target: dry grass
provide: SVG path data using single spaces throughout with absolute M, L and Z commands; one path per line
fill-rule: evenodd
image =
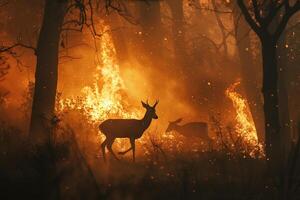
M 229 139 L 231 132 L 220 126 L 218 130 L 221 132 L 223 138 L 217 137 L 213 146 L 203 151 L 177 149 L 169 141 L 165 142 L 156 133 L 149 133 L 145 135 L 147 141 L 142 148 L 144 153 L 140 153 L 136 163 L 132 163 L 130 153 L 126 156 L 121 158 L 121 162 L 115 161 L 111 156 L 106 164 L 100 155 L 100 141 L 96 142 L 97 134 L 87 130 L 74 129 L 65 123 L 61 123 L 55 130 L 52 139 L 52 146 L 51 150 L 54 156 L 55 168 L 51 183 L 59 188 L 59 195 L 61 199 L 164 199 L 276 199 L 278 192 L 275 186 L 264 177 L 265 163 L 264 159 L 247 156 L 246 152 L 240 151 L 241 147 L 235 139 L 223 140 L 226 134 Z M 3 199 L 34 198 L 42 195 L 40 182 L 44 179 L 39 174 L 40 163 L 52 164 L 48 160 L 44 149 L 33 150 L 25 138 L 20 138 L 21 131 L 2 123 L 0 137 L 0 168 L 1 186 L 6 192 L 1 194 Z M 234 146 L 230 143 L 234 141 Z

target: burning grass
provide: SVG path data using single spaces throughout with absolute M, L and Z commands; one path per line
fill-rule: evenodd
M 126 98 L 125 91 L 126 89 L 121 76 L 120 73 L 119 65 L 117 64 L 115 48 L 114 49 L 113 43 L 109 34 L 105 34 L 101 37 L 100 48 L 100 52 L 96 59 L 100 61 L 99 62 L 96 67 L 97 71 L 94 75 L 94 82 L 92 86 L 86 86 L 81 89 L 81 94 L 77 96 L 68 98 L 63 98 L 59 100 L 57 107 L 58 112 L 61 112 L 65 110 L 82 110 L 82 113 L 88 118 L 88 123 L 92 124 L 97 123 L 111 117 L 132 118 L 136 118 L 141 116 L 141 109 L 130 107 L 128 103 L 128 98 Z
M 245 144 L 246 142 L 246 148 L 245 146 L 244 151 L 249 152 L 250 157 L 251 156 L 255 156 L 259 155 L 259 156 L 263 157 L 264 155 L 263 145 L 258 142 L 257 132 L 254 123 L 249 107 L 249 106 L 246 99 L 242 97 L 242 95 L 237 92 L 236 89 L 240 84 L 239 80 L 228 87 L 225 92 L 226 95 L 232 102 L 236 112 L 236 118 L 235 116 L 236 124 L 234 128 L 236 133 L 236 141 L 240 140 L 241 138 Z M 231 132 L 233 131 L 229 130 L 228 131 L 232 136 Z M 233 136 L 230 137 L 233 138 Z M 235 143 L 237 142 L 232 142 Z

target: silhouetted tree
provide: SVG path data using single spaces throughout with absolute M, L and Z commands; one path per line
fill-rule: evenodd
M 32 107 L 32 111 L 30 128 L 30 132 L 32 139 L 39 143 L 47 141 L 50 134 L 49 129 L 46 125 L 48 117 L 50 120 L 53 115 L 54 110 L 56 93 L 58 72 L 58 63 L 59 45 L 61 29 L 64 21 L 64 17 L 67 10 L 68 1 L 60 1 L 46 0 L 45 4 L 43 20 L 39 36 L 36 52 L 37 60 L 35 76 L 35 86 Z
M 84 27 L 89 28 L 93 34 L 94 37 L 98 37 L 102 36 L 97 31 L 94 24 L 94 18 L 95 6 L 98 6 L 99 1 L 85 0 L 46 0 L 45 2 L 43 22 L 42 23 L 36 50 L 37 61 L 35 75 L 35 86 L 32 106 L 32 110 L 30 128 L 31 139 L 38 143 L 43 143 L 49 140 L 51 126 L 53 125 L 51 121 L 55 114 L 54 114 L 58 72 L 59 49 L 60 47 L 64 48 L 65 44 L 61 38 L 61 33 L 64 31 L 82 31 Z M 112 0 L 107 0 L 101 5 L 106 7 L 106 9 L 113 9 L 121 12 L 120 4 L 114 4 Z
M 240 0 L 236 0 L 242 12 L 244 17 L 252 29 L 258 36 L 261 42 L 262 48 L 263 72 L 263 86 L 262 90 L 264 98 L 265 128 L 265 140 L 266 154 L 269 166 L 269 167 L 276 177 L 280 174 L 281 161 L 282 157 L 282 151 L 280 129 L 278 106 L 278 71 L 276 47 L 277 43 L 289 20 L 300 8 L 300 1 L 298 0 L 291 4 L 289 0 L 274 1 Z M 279 23 L 275 26 L 272 24 L 279 14 L 281 14 Z
M 185 35 L 184 18 L 183 1 L 181 0 L 166 0 L 167 4 L 169 5 L 172 16 L 172 30 L 174 45 L 174 51 L 175 57 L 181 66 L 189 66 L 188 63 L 186 48 L 185 41 Z
M 160 3 L 159 1 L 149 1 L 148 3 L 136 1 L 135 3 L 138 11 L 138 23 L 141 27 L 142 28 L 141 37 L 141 41 L 140 41 L 147 57 L 151 59 L 160 59 L 163 53 L 163 32 L 164 28 L 163 28 L 161 20 Z
M 278 96 L 279 105 L 280 128 L 281 133 L 282 137 L 282 141 L 284 144 L 284 150 L 285 156 L 288 151 L 289 151 L 291 140 L 291 130 L 289 101 L 288 81 L 287 72 L 289 67 L 288 56 L 288 52 L 286 46 L 287 39 L 287 35 L 286 31 L 284 31 L 281 38 L 280 39 L 277 46 L 278 52 L 278 90 L 279 98 Z
M 84 27 L 89 28 L 93 34 L 94 37 L 100 37 L 102 34 L 98 34 L 95 27 L 93 18 L 94 14 L 94 5 L 99 1 L 85 0 L 45 0 L 43 19 L 35 52 L 37 58 L 35 76 L 35 83 L 32 106 L 32 110 L 30 126 L 30 130 L 29 130 L 31 141 L 34 145 L 35 149 L 39 151 L 40 159 L 38 163 L 39 167 L 39 171 L 41 178 L 41 187 L 43 198 L 56 199 L 58 198 L 58 179 L 55 168 L 55 159 L 53 155 L 53 148 L 51 142 L 51 136 L 52 130 L 58 121 L 55 115 L 55 103 L 57 88 L 58 71 L 59 51 L 60 45 L 63 49 L 66 46 L 61 38 L 61 33 L 64 31 L 82 31 Z M 108 9 L 111 7 L 118 9 L 117 5 L 110 3 L 112 2 L 108 0 L 104 2 Z

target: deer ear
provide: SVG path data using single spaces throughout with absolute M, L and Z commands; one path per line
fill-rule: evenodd
M 147 104 L 142 101 L 141 102 L 143 107 L 146 108 L 147 108 Z
M 182 118 L 180 118 L 176 120 L 173 122 L 178 123 L 182 121 Z

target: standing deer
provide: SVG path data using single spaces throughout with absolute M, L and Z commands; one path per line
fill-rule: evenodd
M 122 155 L 132 150 L 133 152 L 133 162 L 135 162 L 135 140 L 141 137 L 147 128 L 150 126 L 152 119 L 158 119 L 155 108 L 159 102 L 157 100 L 154 105 L 150 106 L 149 104 L 142 101 L 142 106 L 146 109 L 146 113 L 142 119 L 110 119 L 106 120 L 99 125 L 100 131 L 107 137 L 101 145 L 104 160 L 106 160 L 105 153 L 105 146 L 108 150 L 113 156 L 117 160 L 119 160 L 112 150 L 113 141 L 117 138 L 129 138 L 131 146 L 128 150 L 118 153 Z
M 175 131 L 182 135 L 186 137 L 195 137 L 200 138 L 207 141 L 211 142 L 211 140 L 209 136 L 208 135 L 208 126 L 206 122 L 193 122 L 187 123 L 183 125 L 179 125 L 178 122 L 179 124 L 182 120 L 182 118 L 180 118 L 174 121 L 170 122 L 167 129 L 166 132 Z

